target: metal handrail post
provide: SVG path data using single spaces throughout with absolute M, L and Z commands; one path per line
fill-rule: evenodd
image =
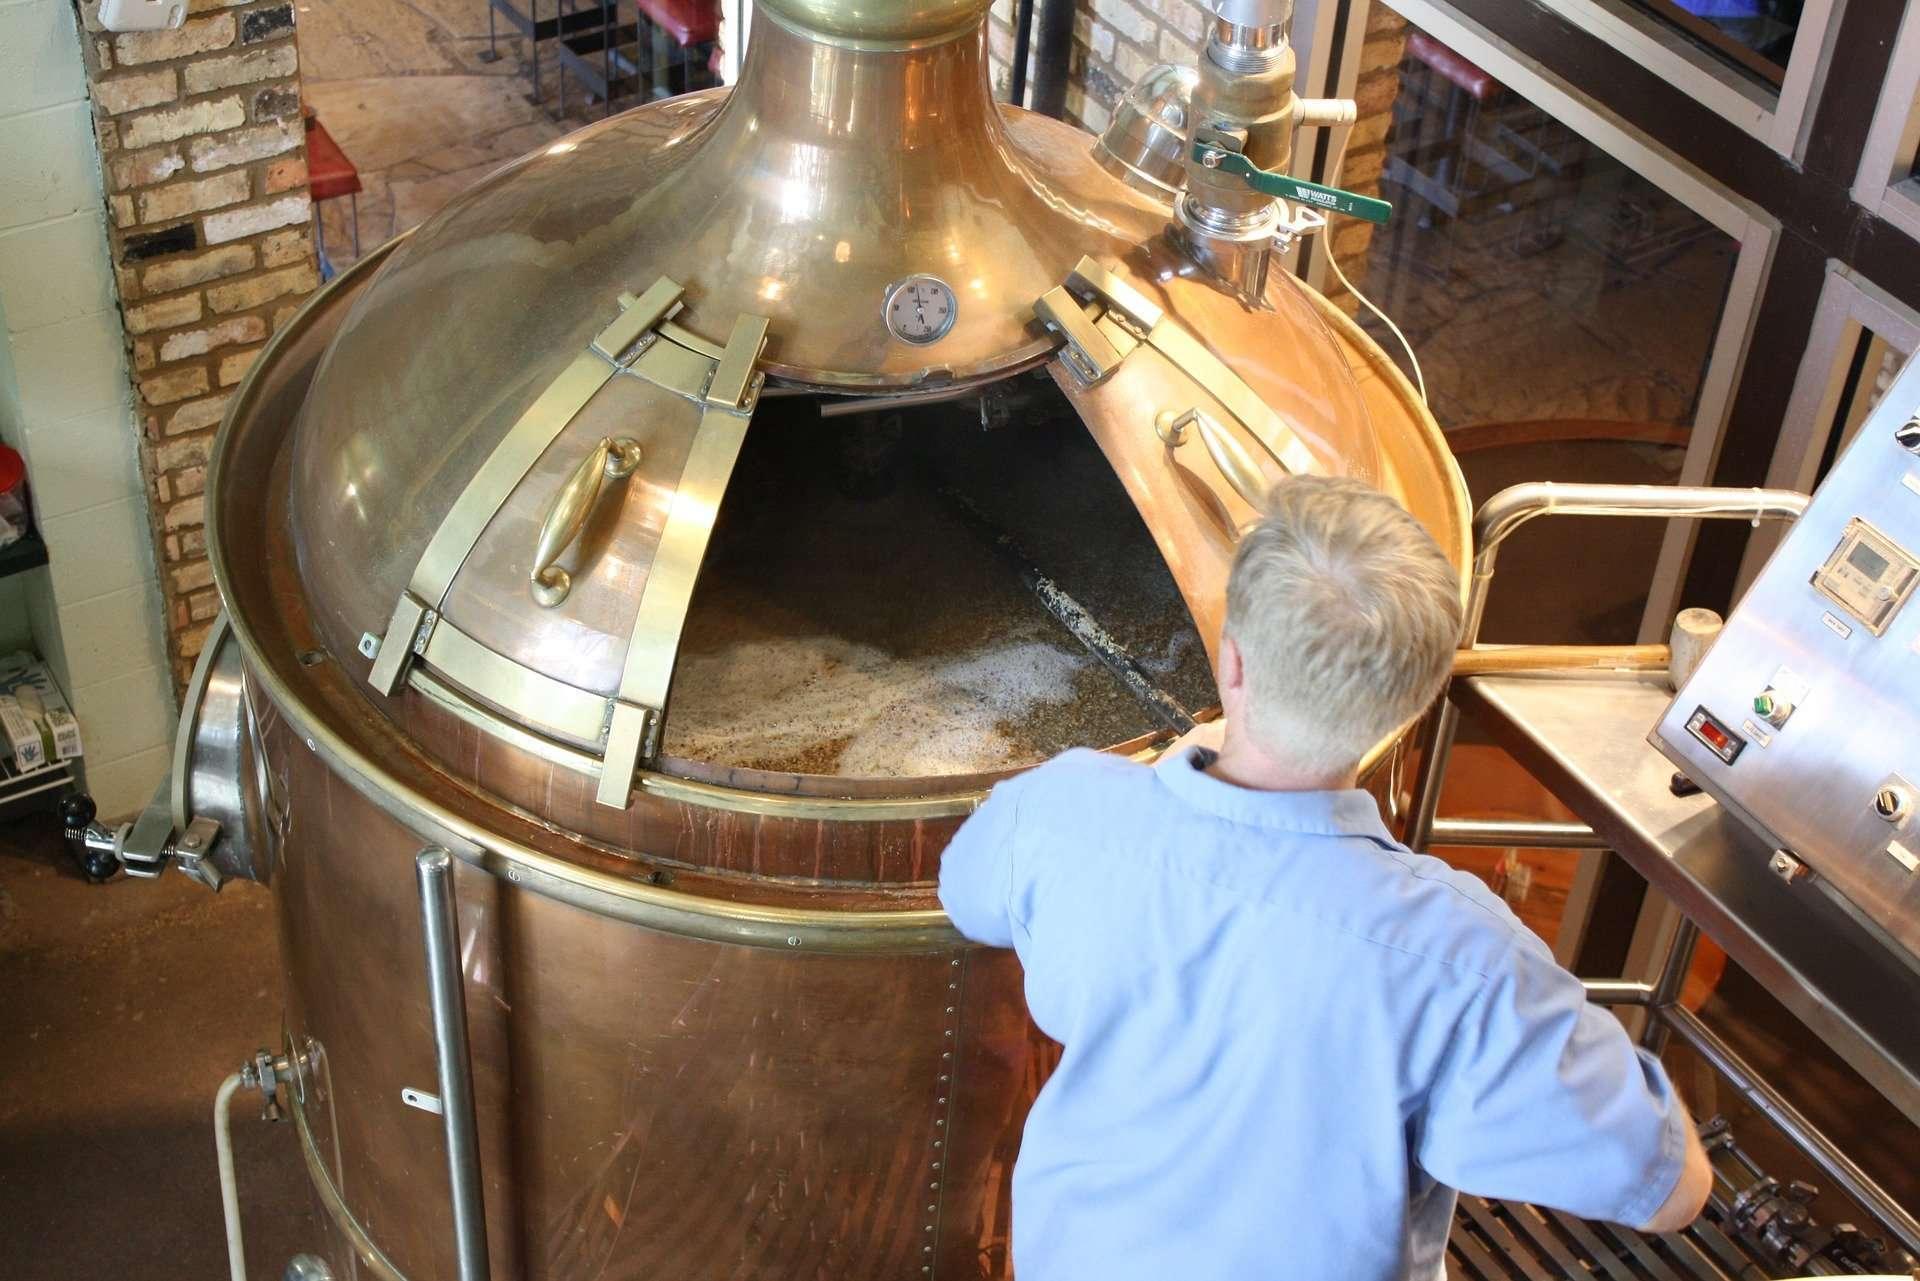
M 1632 980 L 1598 979 L 1581 979 L 1588 1001 L 1603 1006 L 1625 1006 L 1644 1007 L 1654 1003 L 1654 989 L 1652 985 Z
M 436 1062 L 447 1153 L 457 1272 L 458 1281 L 488 1281 L 490 1273 L 463 974 L 460 961 L 451 854 L 443 848 L 429 847 L 417 855 L 416 866 Z
M 1652 1006 L 1656 1011 L 1678 1005 L 1695 954 L 1700 932 L 1698 924 L 1683 916 L 1678 922 L 1668 943 L 1661 969 L 1653 985 Z M 1667 1042 L 1667 1027 L 1660 1018 L 1651 1018 L 1641 1030 L 1640 1044 L 1657 1055 Z
M 1787 490 L 1668 486 L 1529 482 L 1500 491 L 1481 506 L 1474 520 L 1475 553 L 1464 616 L 1461 646 L 1475 647 L 1501 544 L 1524 523 L 1542 515 L 1643 516 L 1762 520 L 1796 518 L 1809 502 L 1808 496 Z M 1442 699 L 1422 767 L 1406 844 L 1417 851 L 1429 846 L 1444 773 L 1458 728 L 1458 710 L 1449 697 Z

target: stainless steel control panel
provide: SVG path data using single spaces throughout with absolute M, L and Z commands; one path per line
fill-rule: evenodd
M 1773 861 L 1777 872 L 1826 889 L 1920 966 L 1920 606 L 1912 603 L 1920 578 L 1920 360 L 1910 362 L 1772 556 L 1653 733 L 1652 742 L 1687 775 L 1789 855 Z

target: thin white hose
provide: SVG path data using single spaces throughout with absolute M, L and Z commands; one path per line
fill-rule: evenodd
M 247 1281 L 247 1276 L 237 1183 L 234 1165 L 229 1112 L 232 1097 L 243 1083 L 242 1075 L 237 1072 L 224 1079 L 217 1092 L 214 1107 L 216 1147 L 220 1185 L 224 1212 L 231 1281 Z
M 1412 344 L 1393 320 L 1350 282 L 1340 267 L 1329 236 L 1323 241 L 1329 266 L 1349 293 L 1388 328 L 1404 349 L 1410 362 L 1421 400 L 1427 403 L 1427 390 L 1421 366 Z M 1343 133 L 1328 170 L 1327 185 L 1337 186 L 1344 161 L 1347 143 L 1351 133 L 1350 129 Z

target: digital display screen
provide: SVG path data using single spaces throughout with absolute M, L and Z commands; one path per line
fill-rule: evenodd
M 1730 731 L 1701 706 L 1694 711 L 1686 723 L 1687 730 L 1726 764 L 1732 765 L 1746 745 L 1746 741 Z
M 1847 556 L 1848 563 L 1871 580 L 1877 581 L 1889 567 L 1889 560 L 1876 552 L 1864 542 L 1859 542 Z
M 1873 635 L 1880 636 L 1920 584 L 1920 558 L 1870 525 L 1861 517 L 1850 518 L 1838 542 L 1809 580 L 1814 589 L 1844 609 L 1848 615 L 1865 624 Z M 1846 627 L 1829 616 L 1823 621 L 1844 640 Z

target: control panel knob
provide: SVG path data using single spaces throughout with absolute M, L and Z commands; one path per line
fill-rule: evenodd
M 1910 452 L 1920 454 L 1920 414 L 1915 414 L 1894 430 L 1894 437 L 1896 442 Z
M 1912 796 L 1906 789 L 1896 786 L 1884 786 L 1876 792 L 1872 803 L 1874 811 L 1879 817 L 1889 822 L 1898 822 L 1906 818 L 1912 810 L 1913 804 Z
M 1755 697 L 1752 704 L 1755 714 L 1776 728 L 1783 727 L 1794 711 L 1793 704 L 1773 688 L 1769 688 Z

